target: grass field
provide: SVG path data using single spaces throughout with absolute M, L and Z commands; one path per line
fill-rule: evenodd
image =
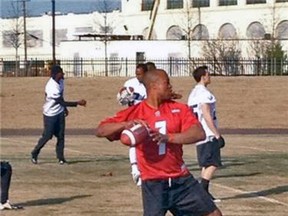
M 66 150 L 65 151 L 69 164 L 64 166 L 58 165 L 55 156 L 55 139 L 49 141 L 41 153 L 39 159 L 39 165 L 33 165 L 29 160 L 31 151 L 38 139 L 42 131 L 42 119 L 43 89 L 47 78 L 1 78 L 1 159 L 10 161 L 14 170 L 10 194 L 11 201 L 23 205 L 26 209 L 19 211 L 2 211 L 1 215 L 15 215 L 28 216 L 32 215 L 63 216 L 89 215 L 104 216 L 108 215 L 135 216 L 142 215 L 141 191 L 131 180 L 127 147 L 116 142 L 112 143 L 94 136 L 93 131 L 100 119 L 115 112 L 121 108 L 115 102 L 115 89 L 119 89 L 124 79 L 110 78 L 101 78 L 87 79 L 71 78 L 66 80 L 66 99 L 70 100 L 84 98 L 88 100 L 88 107 L 71 109 L 67 122 Z M 218 99 L 218 114 L 220 122 L 227 144 L 222 153 L 224 166 L 216 174 L 211 186 L 211 190 L 214 195 L 222 199 L 221 203 L 217 204 L 225 216 L 288 216 L 288 108 L 287 85 L 288 77 L 217 77 L 212 80 L 211 88 Z M 200 171 L 196 161 L 195 146 L 188 145 L 184 147 L 184 158 L 189 168 L 196 178 Z M 193 84 L 192 78 L 172 78 L 174 89 L 183 94 L 184 103 Z M 238 128 L 249 132 L 245 134 L 237 133 Z M 73 129 L 87 131 L 73 134 Z M 262 129 L 258 135 L 251 129 Z M 233 129 L 231 133 L 226 133 L 229 129 Z

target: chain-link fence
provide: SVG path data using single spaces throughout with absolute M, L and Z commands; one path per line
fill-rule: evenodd
M 209 67 L 210 72 L 214 75 L 234 76 L 245 75 L 253 75 L 257 76 L 266 75 L 288 75 L 288 61 L 284 59 L 283 60 L 275 59 L 227 59 L 223 60 L 195 58 L 191 59 L 177 58 L 170 58 L 166 59 L 151 59 L 147 60 L 155 63 L 157 67 L 165 70 L 171 77 L 180 77 L 191 76 L 193 70 L 198 66 L 205 65 Z M 143 63 L 143 61 L 133 59 L 121 58 L 99 59 L 88 59 L 79 58 L 75 59 L 61 59 L 57 60 L 63 69 L 66 77 L 83 77 L 106 76 L 119 76 L 126 77 L 135 75 L 135 68 L 138 63 Z M 20 60 L 16 61 L 12 59 L 0 59 L 0 76 L 49 76 L 49 68 L 51 65 L 51 60 L 39 59 L 29 59 L 26 63 Z

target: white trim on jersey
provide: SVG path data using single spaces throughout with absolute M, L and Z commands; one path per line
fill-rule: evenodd
M 193 111 L 197 117 L 203 128 L 206 134 L 206 139 L 195 144 L 201 144 L 211 140 L 211 137 L 215 137 L 215 135 L 210 129 L 207 125 L 202 113 L 201 106 L 203 104 L 209 104 L 211 109 L 211 113 L 210 113 L 213 119 L 214 124 L 217 129 L 218 125 L 218 124 L 216 116 L 216 99 L 214 95 L 203 85 L 201 84 L 197 84 L 191 92 L 188 98 L 188 106 L 194 109 L 193 110 Z

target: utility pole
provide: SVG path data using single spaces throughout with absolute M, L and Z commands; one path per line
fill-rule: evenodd
M 55 0 L 51 0 L 52 2 L 52 53 L 53 65 L 57 64 L 56 63 L 55 50 L 55 43 L 56 45 L 55 40 Z
M 147 38 L 149 40 L 151 40 L 152 36 L 152 34 L 156 18 L 158 10 L 158 7 L 160 3 L 160 0 L 154 0 L 153 3 L 152 10 L 150 14 L 150 24 L 148 29 Z
M 28 76 L 27 58 L 27 39 L 26 35 L 27 37 L 26 22 L 26 0 L 22 0 L 23 6 L 23 16 L 24 32 L 24 65 L 25 75 Z

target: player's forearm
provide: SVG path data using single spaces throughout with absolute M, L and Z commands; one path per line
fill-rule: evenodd
M 59 104 L 64 107 L 77 107 L 75 106 L 79 105 L 79 101 L 65 101 L 63 97 L 61 96 L 62 97 L 56 98 L 54 99 L 57 105 L 58 104 Z
M 216 138 L 219 138 L 220 137 L 220 133 L 214 124 L 213 120 L 211 119 L 213 118 L 206 120 L 207 125 L 210 130 L 212 131 Z
M 108 137 L 112 135 L 120 132 L 124 130 L 126 126 L 126 123 L 124 122 L 120 122 L 122 123 L 106 123 L 101 125 L 96 128 L 96 136 L 99 137 Z
M 76 102 L 64 101 L 63 97 L 58 97 L 60 98 L 55 98 L 56 105 L 57 104 L 59 104 L 64 107 L 76 107 L 78 104 L 78 102 Z
M 205 133 L 201 125 L 199 124 L 193 126 L 184 132 L 180 133 L 169 133 L 168 136 L 168 142 L 174 144 L 191 144 L 205 139 Z
M 214 123 L 213 119 L 210 113 L 210 106 L 207 105 L 205 106 L 206 105 L 202 106 L 202 110 L 203 116 L 208 127 L 213 133 L 217 139 L 220 135 L 220 134 L 217 128 Z
M 76 107 L 78 104 L 78 102 L 74 102 L 73 100 L 73 102 L 69 101 L 64 101 L 64 106 L 67 107 Z

